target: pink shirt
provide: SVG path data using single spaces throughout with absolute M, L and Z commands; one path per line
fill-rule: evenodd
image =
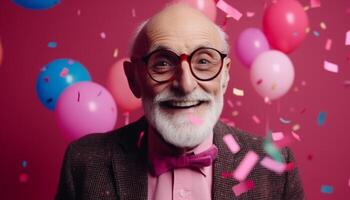
M 202 173 L 191 169 L 185 168 L 174 169 L 170 171 L 164 173 L 157 177 L 154 176 L 150 173 L 148 173 L 148 200 L 199 200 L 197 199 L 206 200 L 211 200 L 212 172 L 212 166 L 202 168 Z M 149 129 L 148 134 L 148 153 L 149 157 L 160 151 L 169 151 L 169 147 L 165 145 L 157 135 Z M 201 144 L 189 152 L 193 152 L 196 154 L 206 150 L 213 144 L 213 134 L 209 134 L 211 135 Z

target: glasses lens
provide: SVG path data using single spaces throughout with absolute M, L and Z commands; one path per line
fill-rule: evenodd
M 204 80 L 206 79 L 210 79 L 215 76 L 217 75 L 217 74 L 220 70 L 222 63 L 222 61 L 220 53 L 212 49 L 202 48 L 204 49 L 199 49 L 195 52 L 194 53 L 191 59 L 191 64 L 192 70 L 195 76 L 199 78 Z
M 165 81 L 170 79 L 174 75 L 176 66 L 178 61 L 176 60 L 178 60 L 177 56 L 173 52 L 166 50 L 162 50 L 160 51 L 154 52 L 149 58 L 147 66 L 148 68 L 148 72 L 152 78 L 158 81 Z

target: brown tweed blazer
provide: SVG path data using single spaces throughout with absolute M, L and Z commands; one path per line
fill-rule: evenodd
M 104 134 L 92 134 L 84 137 L 70 144 L 66 151 L 63 163 L 60 180 L 56 196 L 56 200 L 71 200 L 75 199 L 90 200 L 138 200 L 147 199 L 147 142 L 142 142 L 140 148 L 137 147 L 137 139 L 140 132 L 147 129 L 147 123 L 144 117 L 136 122 L 111 132 Z M 297 169 L 278 175 L 257 164 L 247 178 L 254 182 L 255 188 L 237 197 L 232 193 L 232 186 L 239 182 L 231 178 L 225 178 L 221 177 L 221 172 L 230 172 L 234 170 L 249 150 L 253 150 L 259 155 L 261 159 L 266 155 L 262 147 L 263 139 L 251 136 L 247 133 L 218 122 L 214 129 L 214 144 L 218 147 L 219 151 L 218 157 L 214 162 L 213 171 L 212 199 L 217 200 L 249 199 L 253 200 L 277 200 L 281 199 L 290 200 L 297 200 L 304 199 L 304 195 L 302 186 Z M 232 134 L 242 149 L 237 154 L 233 155 L 226 146 L 222 139 L 225 134 Z M 294 160 L 290 149 L 283 149 L 282 153 L 288 163 Z M 148 141 L 144 139 L 141 141 Z

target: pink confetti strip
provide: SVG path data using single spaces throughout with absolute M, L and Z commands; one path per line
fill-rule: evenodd
M 292 135 L 296 140 L 301 141 L 301 139 L 299 135 L 292 131 L 292 133 L 291 131 Z
M 244 193 L 254 188 L 254 182 L 252 180 L 248 180 L 243 182 L 242 182 L 232 187 L 232 189 L 235 195 L 238 196 L 239 196 Z
M 324 69 L 330 72 L 337 73 L 338 73 L 338 65 L 335 64 L 327 61 L 324 61 Z
M 242 13 L 240 12 L 236 9 L 228 4 L 223 0 L 219 0 L 216 5 L 218 8 L 224 12 L 229 16 L 233 18 L 238 21 L 242 16 Z
M 100 35 L 101 38 L 104 39 L 106 38 L 106 33 L 105 32 L 101 32 Z
M 332 40 L 331 39 L 327 39 L 325 46 L 325 49 L 329 51 L 331 48 L 332 44 Z
M 136 16 L 136 11 L 133 7 L 132 12 L 132 17 L 135 18 Z
M 245 156 L 236 169 L 233 174 L 233 177 L 237 180 L 241 181 L 245 180 L 248 175 L 253 168 L 256 164 L 257 163 L 259 158 L 257 154 L 253 151 L 249 151 Z
M 350 45 L 350 30 L 348 30 L 346 34 L 345 45 Z
M 247 17 L 252 17 L 256 14 L 253 12 L 252 12 L 247 11 L 246 14 Z
M 274 141 L 282 140 L 284 137 L 284 136 L 283 132 L 273 132 L 272 135 L 273 142 Z
M 253 121 L 257 124 L 260 124 L 261 122 L 259 118 L 255 115 L 252 116 Z
M 321 4 L 320 0 L 310 0 L 310 4 L 311 8 L 316 8 L 321 6 Z
M 283 173 L 284 172 L 286 168 L 286 164 L 285 163 L 281 163 L 274 160 L 268 157 L 264 157 L 266 158 L 262 158 L 264 159 L 260 161 L 260 164 L 266 168 L 279 174 Z
M 202 124 L 203 122 L 204 121 L 200 118 L 196 116 L 191 113 L 190 112 L 188 116 L 191 123 L 198 126 Z
M 234 105 L 232 101 L 231 100 L 227 100 L 228 105 L 232 108 L 234 107 Z
M 223 140 L 232 153 L 237 153 L 240 149 L 240 147 L 234 138 L 231 134 L 228 134 L 224 136 L 223 139 Z

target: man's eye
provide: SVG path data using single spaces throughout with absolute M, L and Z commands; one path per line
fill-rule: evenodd
M 156 67 L 160 67 L 165 66 L 163 67 L 167 66 L 170 66 L 170 64 L 166 61 L 160 61 L 155 64 Z
M 209 63 L 211 62 L 206 59 L 200 59 L 198 62 L 198 64 L 211 64 Z

